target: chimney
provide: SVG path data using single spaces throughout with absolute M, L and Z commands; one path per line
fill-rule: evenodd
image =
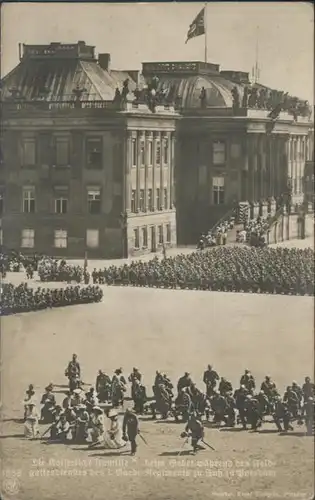
M 104 70 L 108 72 L 110 71 L 110 54 L 108 53 L 100 53 L 98 57 L 98 63 L 100 67 Z

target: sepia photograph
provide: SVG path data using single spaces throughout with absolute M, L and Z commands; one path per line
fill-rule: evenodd
M 220 499 L 307 500 L 314 499 L 314 205 L 314 5 L 310 2 L 187 2 L 100 3 L 87 2 L 4 2 L 1 6 L 0 221 L 0 403 L 0 500 L 216 500 Z

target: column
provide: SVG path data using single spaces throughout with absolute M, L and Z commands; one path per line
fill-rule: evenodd
M 170 176 L 170 183 L 169 187 L 170 193 L 170 208 L 172 209 L 174 208 L 175 196 L 176 196 L 175 189 L 175 139 L 175 131 L 170 134 L 171 139 L 170 144 L 170 160 L 169 164 Z
M 153 152 L 152 173 L 152 211 L 156 211 L 156 176 L 157 172 L 156 163 L 157 140 L 157 132 L 153 132 Z
M 130 212 L 131 208 L 131 178 L 130 171 L 131 173 L 132 151 L 132 135 L 131 131 L 127 131 L 125 138 L 125 143 L 126 145 L 125 150 L 124 167 L 123 183 L 124 195 L 123 206 L 124 212 Z
M 150 160 L 149 157 L 149 146 L 150 140 L 152 137 L 152 133 L 147 131 L 145 134 L 145 176 L 144 197 L 145 211 L 147 212 L 149 211 L 148 200 L 148 189 L 149 191 L 148 174 Z
M 251 203 L 255 202 L 255 168 L 257 168 L 257 158 L 258 157 L 254 158 L 254 152 L 255 148 L 256 138 L 254 135 L 249 134 L 247 137 L 247 147 L 248 165 L 249 179 L 248 188 L 249 200 Z
M 135 198 L 136 204 L 136 211 L 139 212 L 140 210 L 140 178 L 141 158 L 141 141 L 143 137 L 141 132 L 137 131 L 136 140 L 137 140 L 136 145 L 137 143 L 137 155 L 136 176 L 136 194 Z
M 279 171 L 281 167 L 280 166 L 280 148 L 281 144 L 279 135 L 275 137 L 274 152 L 274 158 L 273 179 L 273 197 L 276 198 L 279 196 Z
M 161 150 L 160 172 L 160 210 L 163 211 L 164 209 L 164 156 L 165 142 L 166 136 L 161 134 L 160 138 Z
M 168 146 L 167 165 L 167 206 L 168 210 L 172 208 L 171 205 L 171 184 L 172 180 L 171 175 L 171 152 L 172 144 L 171 146 L 172 141 L 172 137 L 170 132 L 168 132 L 167 135 Z

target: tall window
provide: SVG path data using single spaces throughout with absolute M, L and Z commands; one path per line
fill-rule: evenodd
M 145 164 L 145 144 L 142 140 L 140 146 L 140 166 L 144 166 Z
M 35 211 L 35 188 L 33 187 L 24 187 L 23 190 L 23 212 L 26 213 L 34 213 Z
M 224 177 L 215 177 L 214 176 L 212 186 L 213 184 L 213 204 L 217 205 L 224 204 Z
M 156 165 L 159 166 L 160 166 L 161 162 L 161 146 L 160 142 L 157 142 L 156 145 Z
M 67 248 L 67 231 L 65 230 L 55 230 L 54 233 L 54 247 L 57 248 Z
M 163 244 L 164 240 L 163 235 L 163 225 L 159 225 L 158 228 L 158 238 L 159 244 Z
M 143 248 L 147 248 L 148 244 L 148 236 L 147 227 L 143 227 L 142 230 L 142 244 Z
M 171 243 L 171 228 L 170 224 L 167 224 L 166 227 L 166 241 L 167 243 Z
M 153 211 L 153 202 L 152 193 L 152 189 L 148 189 L 148 209 L 150 212 Z
M 87 138 L 86 143 L 86 162 L 87 168 L 94 169 L 101 169 L 102 167 L 103 156 L 102 151 L 102 138 Z
M 21 239 L 21 247 L 24 248 L 34 248 L 35 238 L 35 233 L 34 229 L 24 229 L 22 230 Z
M 69 159 L 70 156 L 69 151 L 69 142 L 68 138 L 56 138 L 55 141 L 55 148 L 56 162 L 56 166 L 68 166 L 70 162 Z
M 136 167 L 137 163 L 137 141 L 136 139 L 132 139 L 132 166 L 135 167 Z
M 132 190 L 131 201 L 131 211 L 132 213 L 136 213 L 136 190 Z
M 166 166 L 168 163 L 168 156 L 169 146 L 169 142 L 167 138 L 165 138 L 164 141 L 164 146 L 163 157 L 164 155 L 163 161 Z
M 23 166 L 31 166 L 31 167 L 36 165 L 36 142 L 35 138 L 24 138 L 23 141 L 22 145 L 23 161 Z
M 168 203 L 167 194 L 168 194 L 167 192 L 167 188 L 164 188 L 164 209 L 166 209 L 167 211 L 168 207 Z
M 216 165 L 221 165 L 225 163 L 226 158 L 226 147 L 224 142 L 220 141 L 215 141 L 217 142 L 213 142 L 213 164 Z
M 4 211 L 4 196 L 2 192 L 0 192 L 0 216 L 2 216 Z
M 87 229 L 86 234 L 86 244 L 88 248 L 98 248 L 99 244 L 99 230 L 97 229 Z
M 140 247 L 139 236 L 139 228 L 135 228 L 134 231 L 134 248 L 137 249 Z
M 144 212 L 145 210 L 145 198 L 144 200 L 145 194 L 145 192 L 142 188 L 140 191 L 139 204 L 139 208 L 141 212 Z
M 148 157 L 149 165 L 152 165 L 153 163 L 153 145 L 152 141 L 149 141 L 148 144 Z
M 55 201 L 55 213 L 58 214 L 65 214 L 67 213 L 68 205 L 68 199 L 60 196 L 61 197 L 56 198 Z
M 157 188 L 156 191 L 156 209 L 159 210 L 160 210 L 161 203 L 160 192 L 160 188 Z
M 99 188 L 95 188 L 93 189 L 89 189 L 88 192 L 88 212 L 91 214 L 99 214 L 101 211 L 101 192 Z

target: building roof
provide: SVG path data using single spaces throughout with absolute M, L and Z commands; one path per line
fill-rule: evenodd
M 110 100 L 114 98 L 116 88 L 122 89 L 124 80 L 129 79 L 129 88 L 131 92 L 136 88 L 136 83 L 131 77 L 129 73 L 124 71 L 108 70 L 103 69 L 94 57 L 69 57 L 52 55 L 49 53 L 45 55 L 41 50 L 39 55 L 37 50 L 35 54 L 27 52 L 25 57 L 22 57 L 20 62 L 2 81 L 2 99 L 7 101 L 12 95 L 12 88 L 22 98 L 28 101 L 40 98 L 50 101 L 66 101 L 75 99 L 74 89 L 78 88 L 82 90 L 81 100 Z

